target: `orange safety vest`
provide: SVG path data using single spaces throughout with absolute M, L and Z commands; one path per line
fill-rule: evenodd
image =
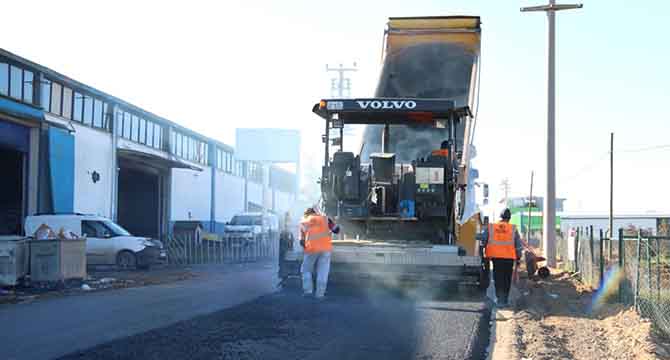
M 431 153 L 431 155 L 439 157 L 448 157 L 449 153 L 449 150 L 447 149 L 440 149 L 438 150 L 433 150 Z
M 516 251 L 514 242 L 515 226 L 511 224 L 503 222 L 500 222 L 495 224 L 489 224 L 488 232 L 489 236 L 485 251 L 485 256 L 488 258 L 516 259 Z
M 305 235 L 305 253 L 310 253 L 327 252 L 332 250 L 332 241 L 331 232 L 328 225 L 328 220 L 326 216 L 316 215 L 311 215 L 301 221 L 301 230 Z

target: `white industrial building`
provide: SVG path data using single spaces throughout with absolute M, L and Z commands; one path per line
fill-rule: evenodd
M 613 218 L 614 237 L 618 237 L 618 233 L 619 229 L 624 229 L 627 234 L 635 233 L 638 229 L 650 235 L 661 235 L 666 236 L 670 235 L 670 214 L 653 214 L 615 214 Z M 560 215 L 561 223 L 561 232 L 567 234 L 570 229 L 587 228 L 593 227 L 594 234 L 598 234 L 601 230 L 605 236 L 608 236 L 609 222 L 609 215 L 605 214 L 572 214 L 564 213 Z
M 196 221 L 212 232 L 221 232 L 225 224 L 235 213 L 263 208 L 281 214 L 291 209 L 296 195 L 296 177 L 294 173 L 255 162 L 238 160 L 232 147 L 199 134 L 175 123 L 42 66 L 0 49 L 0 165 L 3 169 L 0 179 L 0 235 L 20 232 L 24 216 L 37 213 L 79 213 L 96 214 L 114 219 L 134 234 L 162 238 L 172 231 L 172 225 L 178 221 Z

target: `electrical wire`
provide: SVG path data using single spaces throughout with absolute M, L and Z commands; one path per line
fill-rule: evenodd
M 566 180 L 564 183 L 569 183 L 575 180 L 581 176 L 595 169 L 597 164 L 604 160 L 608 157 L 610 153 L 606 152 L 591 162 L 582 167 Z M 650 151 L 657 150 L 670 150 L 670 144 L 664 144 L 660 145 L 657 145 L 639 148 L 636 148 L 624 150 L 614 150 L 615 153 L 634 153 Z
M 619 152 L 620 153 L 633 153 L 651 151 L 655 150 L 659 150 L 670 149 L 670 144 L 664 144 L 662 145 L 658 145 L 639 148 L 634 149 L 622 150 L 615 150 L 615 153 Z
M 598 157 L 598 158 L 582 167 L 566 180 L 565 179 L 564 183 L 569 183 L 583 175 L 595 169 L 595 165 L 596 165 L 605 159 L 609 156 L 609 152 L 606 152 Z

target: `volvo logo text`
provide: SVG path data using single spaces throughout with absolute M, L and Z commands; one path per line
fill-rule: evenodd
M 411 100 L 367 100 L 365 101 L 356 101 L 361 109 L 372 109 L 376 110 L 381 109 L 394 109 L 398 110 L 405 109 L 412 109 L 416 108 L 416 102 Z

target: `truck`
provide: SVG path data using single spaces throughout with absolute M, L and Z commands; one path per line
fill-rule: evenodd
M 475 182 L 478 172 L 470 165 L 476 151 L 473 142 L 476 119 L 481 35 L 480 18 L 475 16 L 390 18 L 385 29 L 383 65 L 374 98 L 324 99 L 313 106 L 312 112 L 324 122 L 323 142 L 325 146 L 324 161 L 320 180 L 321 192 L 320 211 L 340 224 L 342 230 L 333 240 L 330 281 L 362 284 L 368 281 L 392 288 L 414 288 L 425 285 L 436 289 L 446 282 L 481 284 L 486 275 L 476 237 L 480 224 L 475 201 Z M 300 279 L 299 269 L 303 250 L 298 246 L 286 245 L 280 253 L 280 277 L 284 282 Z M 366 125 L 359 152 L 344 151 L 344 128 L 353 125 Z

